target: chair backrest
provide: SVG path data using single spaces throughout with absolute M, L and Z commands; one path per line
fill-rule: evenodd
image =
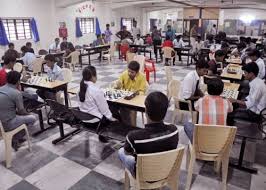
M 62 72 L 64 79 L 64 81 L 69 82 L 73 81 L 72 80 L 72 71 L 70 69 L 66 68 L 62 68 Z
M 16 62 L 13 68 L 13 70 L 18 72 L 21 73 L 23 69 L 23 67 L 21 63 L 17 62 Z
M 114 54 L 116 50 L 115 44 L 114 46 L 113 42 L 110 46 L 109 53 L 111 57 L 114 57 Z
M 1 135 L 4 139 L 5 137 L 5 131 L 3 127 L 1 120 L 0 122 L 0 137 Z
M 168 85 L 168 96 L 169 100 L 171 98 L 177 98 L 179 97 L 180 83 L 181 85 L 180 81 L 176 80 L 171 80 Z
M 71 64 L 75 64 L 74 65 L 79 63 L 79 58 L 80 52 L 77 50 L 70 53 L 71 60 Z
M 145 59 L 146 59 L 145 56 L 141 55 L 135 55 L 133 60 L 138 62 L 140 65 L 140 70 L 139 71 L 143 73 L 144 73 Z
M 165 72 L 167 81 L 167 86 L 172 79 L 173 81 L 173 74 L 171 68 L 172 67 L 167 66 L 163 67 L 165 68 Z
M 163 180 L 167 180 L 170 177 L 178 172 L 180 168 L 184 151 L 184 148 L 180 148 L 172 150 L 163 152 L 148 154 L 138 154 L 137 157 L 137 164 L 136 168 L 137 176 L 137 180 L 140 182 L 155 182 Z
M 33 64 L 32 70 L 33 68 L 33 74 L 37 74 L 42 72 L 42 66 L 44 61 L 45 60 L 41 58 L 37 58 L 33 61 L 32 66 Z
M 87 122 L 89 122 L 95 119 L 99 120 L 101 119 L 97 117 L 88 113 L 83 112 L 79 110 L 74 109 L 72 110 L 71 111 L 77 119 L 86 123 Z
M 203 154 L 206 158 L 208 155 L 212 156 L 216 156 L 223 155 L 226 151 L 228 154 L 230 150 L 236 134 L 237 129 L 238 128 L 229 126 L 213 125 L 208 125 L 196 124 L 194 129 L 193 138 L 193 146 L 197 157 L 201 157 Z
M 128 64 L 132 61 L 133 61 L 136 54 L 129 51 L 128 51 L 126 55 L 126 59 Z
M 175 52 L 175 50 L 173 48 L 169 47 L 165 47 L 161 50 L 163 50 L 164 56 L 166 58 L 172 58 L 173 57 L 172 52 L 176 53 Z
M 39 50 L 38 54 L 41 55 L 47 55 L 48 53 L 48 51 L 44 49 L 40 49 L 42 50 Z

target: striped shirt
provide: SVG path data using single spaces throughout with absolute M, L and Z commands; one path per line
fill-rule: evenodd
M 199 113 L 199 119 L 198 123 L 201 124 L 221 125 L 226 125 L 227 114 L 233 111 L 233 107 L 231 103 L 226 99 L 222 98 L 224 97 L 217 96 L 205 95 L 204 97 L 199 99 L 195 104 L 195 111 L 196 109 Z
M 178 129 L 173 125 L 167 125 L 162 122 L 158 123 L 154 123 L 145 125 L 145 128 L 130 132 L 127 136 L 124 148 L 127 153 L 135 156 L 138 154 L 153 153 L 166 151 L 174 149 L 176 149 L 178 144 Z

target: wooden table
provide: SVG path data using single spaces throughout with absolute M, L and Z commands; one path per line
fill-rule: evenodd
M 147 44 L 142 45 L 130 44 L 129 47 L 132 48 L 136 48 L 138 53 L 143 52 L 144 52 L 144 56 L 146 56 L 146 52 L 150 54 L 150 59 L 152 59 L 151 55 L 152 56 L 151 54 L 153 52 L 151 50 L 149 51 L 145 49 L 150 46 Z M 140 50 L 140 51 L 137 50 L 141 49 Z
M 62 81 L 57 80 L 52 82 L 47 81 L 45 77 L 42 77 L 42 81 L 38 83 L 35 83 L 21 82 L 22 90 L 26 87 L 34 88 L 37 89 L 44 90 L 52 92 L 57 92 L 62 91 L 64 92 L 65 104 L 68 108 L 68 99 L 67 86 L 68 82 Z
M 233 59 L 231 58 L 227 59 L 226 60 L 227 63 L 236 64 L 240 64 L 238 65 L 242 64 L 242 60 L 239 58 L 235 58 Z
M 229 64 L 226 68 L 225 67 L 221 75 L 222 78 L 226 78 L 230 80 L 241 80 L 242 78 L 243 73 L 242 68 L 240 65 L 233 64 Z M 227 71 L 229 67 L 232 68 L 233 68 L 238 71 L 237 72 L 236 74 L 228 73 Z
M 86 47 L 82 48 L 86 51 L 87 51 L 87 54 L 83 54 L 83 56 L 86 55 L 88 55 L 89 65 L 91 65 L 91 62 L 90 55 L 94 54 L 98 54 L 99 52 L 101 58 L 102 56 L 102 51 L 107 50 L 110 48 L 110 45 L 99 45 L 101 46 L 90 47 Z M 81 63 L 81 68 L 82 66 L 82 61 Z
M 224 98 L 229 98 L 238 99 L 239 92 L 238 90 L 240 86 L 240 84 L 234 83 L 232 83 L 224 82 L 224 90 L 221 96 L 226 97 Z M 226 95 L 225 92 L 226 91 L 232 91 L 232 95 L 230 96 Z

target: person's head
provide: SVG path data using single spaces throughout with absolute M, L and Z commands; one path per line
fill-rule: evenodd
M 137 27 L 137 21 L 135 19 L 133 22 L 133 27 Z
M 44 59 L 46 63 L 47 66 L 52 69 L 56 61 L 55 58 L 55 56 L 51 54 L 47 54 Z
M 96 37 L 97 39 L 101 39 L 101 34 L 97 34 Z
M 146 37 L 150 37 L 150 36 L 149 32 L 146 36 Z
M 5 53 L 4 60 L 4 66 L 8 69 L 13 69 L 14 65 L 16 62 L 16 54 L 15 50 L 13 50 L 11 51 L 6 54 Z M 12 52 L 13 51 L 15 52 Z
M 176 35 L 175 37 L 177 40 L 178 42 L 181 38 L 181 35 Z
M 55 43 L 58 44 L 60 43 L 60 39 L 59 38 L 55 38 Z
M 153 92 L 148 95 L 145 100 L 145 111 L 148 123 L 162 122 L 166 114 L 169 104 L 167 96 L 161 92 L 157 91 L 155 92 Z
M 230 47 L 228 43 L 224 41 L 221 43 L 221 48 L 222 50 L 226 50 L 227 51 Z
M 67 37 L 63 37 L 63 42 L 67 42 Z
M 137 34 L 137 39 L 140 39 L 141 35 L 140 37 L 140 34 Z
M 171 30 L 171 25 L 168 25 L 167 28 L 167 30 Z
M 221 50 L 217 50 L 215 53 L 215 60 L 218 62 L 223 62 L 224 59 L 226 54 L 225 51 Z
M 6 77 L 8 85 L 9 84 L 18 86 L 20 83 L 21 74 L 19 72 L 15 71 L 11 71 L 9 72 L 8 72 Z
M 213 42 L 213 38 L 214 40 L 213 35 L 208 34 L 206 38 L 209 42 Z
M 22 46 L 21 49 L 21 51 L 24 55 L 27 51 L 28 53 L 28 48 L 26 46 Z
M 246 48 L 246 44 L 243 42 L 239 42 L 241 43 L 237 44 L 237 48 L 239 52 Z
M 9 43 L 8 45 L 9 49 L 10 49 L 14 50 L 15 48 L 14 43 Z
M 239 38 L 240 42 L 242 42 L 246 43 L 246 38 L 242 36 Z
M 213 27 L 216 28 L 216 24 L 213 24 Z
M 106 36 L 105 33 L 102 33 L 101 37 L 102 37 L 104 40 Z
M 200 77 L 201 76 L 207 75 L 209 66 L 206 60 L 204 59 L 199 59 L 196 64 L 196 71 Z
M 93 66 L 88 66 L 84 68 L 82 74 L 82 79 L 80 83 L 80 87 L 79 98 L 81 102 L 84 102 L 85 101 L 87 86 L 88 85 L 84 82 L 88 81 L 86 82 L 90 81 L 94 83 L 97 81 L 97 77 L 96 68 Z
M 27 42 L 26 45 L 26 47 L 31 48 L 32 47 L 32 43 L 31 42 Z
M 253 61 L 255 61 L 262 56 L 261 55 L 261 54 L 259 50 L 255 49 L 254 49 L 249 52 L 248 53 L 249 58 Z
M 131 61 L 128 65 L 128 74 L 131 80 L 135 80 L 134 79 L 138 73 L 140 69 L 140 64 L 136 61 Z
M 220 96 L 222 93 L 224 88 L 224 84 L 220 78 L 213 78 L 209 80 L 207 84 L 207 91 L 209 95 L 218 96 Z
M 126 25 L 125 27 L 124 25 L 122 28 L 123 31 L 126 31 L 127 29 Z
M 109 30 L 110 28 L 110 24 L 106 24 L 106 29 Z
M 244 71 L 244 75 L 245 79 L 251 81 L 255 78 L 256 78 L 259 72 L 259 70 L 258 65 L 254 62 L 250 62 L 252 63 L 249 63 L 243 66 L 242 69 Z
M 171 40 L 170 36 L 168 35 L 167 34 L 165 40 Z
M 246 39 L 246 43 L 249 44 L 253 41 L 252 40 L 251 37 L 247 37 Z
M 153 26 L 153 29 L 156 30 L 157 28 L 157 26 Z
M 200 42 L 201 40 L 201 36 L 197 36 L 197 41 Z

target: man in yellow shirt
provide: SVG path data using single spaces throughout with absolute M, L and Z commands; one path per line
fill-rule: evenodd
M 147 84 L 146 79 L 144 74 L 140 73 L 140 64 L 136 61 L 131 61 L 128 65 L 128 69 L 122 73 L 114 86 L 114 88 L 127 90 L 135 92 L 138 91 L 140 95 L 141 94 L 145 94 L 145 93 L 147 89 Z M 121 108 L 115 107 L 117 108 L 110 108 L 114 115 L 114 113 L 119 114 L 122 122 L 129 124 L 133 126 L 136 126 L 136 111 L 133 111 L 125 108 Z

